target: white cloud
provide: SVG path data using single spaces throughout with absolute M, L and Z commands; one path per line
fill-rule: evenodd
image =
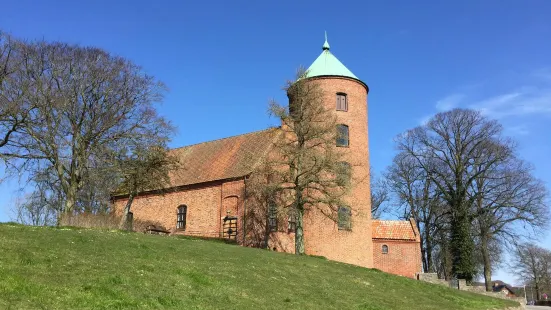
M 516 116 L 514 117 L 533 115 L 538 115 L 551 114 L 551 89 L 542 89 L 529 87 L 525 87 L 518 91 L 491 97 L 474 103 L 468 106 L 471 108 L 479 110 L 484 114 L 490 117 L 499 119 L 502 118 Z
M 485 115 L 494 119 L 513 119 L 517 122 L 514 118 L 547 115 L 551 116 L 551 68 L 543 68 L 522 76 L 518 81 L 509 79 L 505 80 L 499 78 L 485 82 L 483 86 L 480 83 L 458 88 L 460 90 L 437 101 L 435 105 L 436 113 L 450 110 L 458 107 L 469 108 L 481 111 Z M 482 91 L 487 94 L 493 84 L 499 88 L 512 83 L 523 86 L 516 86 L 509 91 L 504 93 L 494 93 L 494 95 L 481 96 Z M 515 128 L 510 129 L 512 134 L 519 135 L 524 135 L 528 133 L 526 127 L 519 126 L 515 123 Z M 420 124 L 423 125 L 434 115 L 430 114 L 419 119 Z M 480 98 L 475 100 L 471 98 Z

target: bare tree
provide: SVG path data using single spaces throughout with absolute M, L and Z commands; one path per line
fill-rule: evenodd
M 517 240 L 522 238 L 524 230 L 517 229 L 519 225 L 536 230 L 546 227 L 549 221 L 547 201 L 547 190 L 541 181 L 534 178 L 531 173 L 531 168 L 524 162 L 514 157 L 509 160 L 502 162 L 498 165 L 479 174 L 469 190 L 469 195 L 475 197 L 473 206 L 474 222 L 477 235 L 480 241 L 480 248 L 483 264 L 483 270 L 487 292 L 492 290 L 491 277 L 494 262 L 499 252 L 498 240 Z
M 351 166 L 346 164 L 342 153 L 337 150 L 335 143 L 337 136 L 336 116 L 332 109 L 328 109 L 324 103 L 323 94 L 317 81 L 307 79 L 305 70 L 299 70 L 296 81 L 290 81 L 285 88 L 289 98 L 289 108 L 282 106 L 273 100 L 270 104 L 270 112 L 282 121 L 282 138 L 275 145 L 275 155 L 270 157 L 267 163 L 271 168 L 271 176 L 267 185 L 274 190 L 274 197 L 284 214 L 292 213 L 296 218 L 295 241 L 295 253 L 299 255 L 304 254 L 304 233 L 303 218 L 305 210 L 316 210 L 334 221 L 339 221 L 339 206 L 343 206 L 343 197 L 347 192 L 351 182 Z M 342 221 L 350 221 L 348 213 L 340 215 Z
M 517 245 L 514 253 L 513 262 L 511 265 L 515 270 L 518 275 L 519 279 L 525 281 L 525 283 L 532 285 L 536 288 L 537 300 L 541 300 L 542 288 L 549 280 L 551 276 L 551 251 L 545 249 L 531 244 L 526 243 Z
M 423 170 L 426 176 L 436 188 L 440 197 L 449 211 L 450 229 L 450 250 L 452 257 L 453 274 L 470 282 L 475 274 L 473 231 L 472 230 L 472 207 L 479 194 L 469 195 L 469 191 L 481 175 L 506 161 L 512 156 L 514 147 L 511 141 L 501 137 L 502 127 L 495 121 L 489 120 L 476 111 L 461 109 L 455 109 L 448 112 L 440 113 L 434 116 L 427 124 L 408 131 L 397 140 L 399 150 L 414 159 L 419 168 Z
M 120 185 L 118 191 L 123 193 L 128 196 L 127 202 L 123 211 L 120 225 L 120 229 L 128 228 L 130 210 L 134 199 L 138 194 L 149 191 L 155 191 L 161 193 L 170 186 L 170 175 L 171 171 L 177 171 L 179 167 L 178 160 L 175 156 L 169 153 L 165 146 L 161 145 L 136 145 L 118 155 L 115 161 L 116 168 L 121 179 Z
M 412 156 L 404 152 L 400 152 L 393 160 L 393 164 L 389 167 L 386 177 L 390 190 L 394 195 L 402 218 L 407 219 L 412 218 L 416 221 L 417 227 L 421 235 L 421 240 L 420 244 L 422 257 L 423 269 L 426 272 L 434 272 L 435 270 L 433 254 L 436 248 L 435 236 L 439 234 L 439 231 L 447 220 L 446 216 L 448 211 L 445 207 L 443 201 L 439 198 L 440 194 L 438 189 L 428 175 L 427 171 L 422 168 Z
M 37 226 L 47 226 L 56 224 L 57 220 L 57 216 L 55 208 L 52 207 L 51 197 L 47 196 L 51 193 L 46 189 L 39 185 L 37 185 L 34 190 L 34 191 L 24 196 L 22 199 L 18 200 L 12 210 L 15 216 L 15 220 L 21 224 Z
M 82 47 L 59 43 L 37 42 L 23 45 L 21 55 L 22 60 L 21 70 L 16 81 L 9 85 L 8 93 L 16 93 L 18 89 L 25 89 L 18 101 L 32 108 L 30 121 L 25 123 L 18 138 L 12 140 L 6 150 L 2 150 L 4 157 L 21 159 L 19 168 L 32 171 L 40 171 L 44 166 L 48 168 L 63 196 L 63 205 L 61 209 L 65 212 L 72 212 L 77 205 L 78 196 L 83 187 L 90 168 L 94 166 L 90 159 L 101 160 L 105 159 L 108 165 L 109 160 L 130 142 L 137 143 L 142 140 L 146 145 L 149 138 L 168 139 L 170 125 L 155 112 L 154 103 L 160 101 L 165 87 L 154 78 L 144 73 L 140 67 L 125 59 L 108 53 L 98 48 Z
M 381 217 L 381 215 L 385 214 L 389 212 L 389 208 L 388 204 L 390 199 L 389 187 L 384 177 L 379 177 L 372 173 L 373 169 L 370 169 L 371 173 L 371 207 L 372 219 L 377 219 Z
M 23 43 L 0 31 L 0 149 L 9 147 L 11 141 L 17 140 L 22 127 L 28 120 L 30 116 L 31 108 L 28 103 L 22 101 L 21 97 L 28 87 L 27 83 L 22 82 L 20 73 L 23 62 L 22 51 L 23 47 Z M 0 159 L 6 159 L 0 151 Z

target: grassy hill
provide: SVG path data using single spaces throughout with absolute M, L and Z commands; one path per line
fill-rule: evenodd
M 0 309 L 405 309 L 409 310 L 422 309 L 501 309 L 518 304 L 420 282 L 367 269 L 314 257 L 304 257 L 230 245 L 221 242 L 96 230 L 35 227 L 0 224 Z

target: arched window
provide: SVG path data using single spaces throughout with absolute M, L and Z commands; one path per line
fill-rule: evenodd
M 382 245 L 382 254 L 388 254 L 388 246 L 386 245 Z
M 177 229 L 184 230 L 185 230 L 186 226 L 187 207 L 186 205 L 182 205 L 178 207 L 177 212 Z
M 336 110 L 339 111 L 345 111 L 345 113 L 348 109 L 347 95 L 344 93 L 337 93 L 336 96 Z
M 347 125 L 341 124 L 337 124 L 337 129 L 336 146 L 344 147 L 348 147 L 349 145 L 349 128 Z

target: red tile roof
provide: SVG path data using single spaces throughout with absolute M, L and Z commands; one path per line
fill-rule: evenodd
M 375 239 L 407 240 L 417 241 L 419 236 L 416 225 L 415 225 L 413 220 L 407 221 L 376 220 L 372 220 L 372 238 Z
M 252 170 L 254 166 L 269 150 L 272 146 L 280 132 L 278 128 L 272 128 L 265 130 L 221 139 L 197 144 L 174 149 L 170 151 L 178 157 L 182 168 L 171 173 L 171 187 L 181 186 L 206 182 L 241 177 L 249 174 Z

